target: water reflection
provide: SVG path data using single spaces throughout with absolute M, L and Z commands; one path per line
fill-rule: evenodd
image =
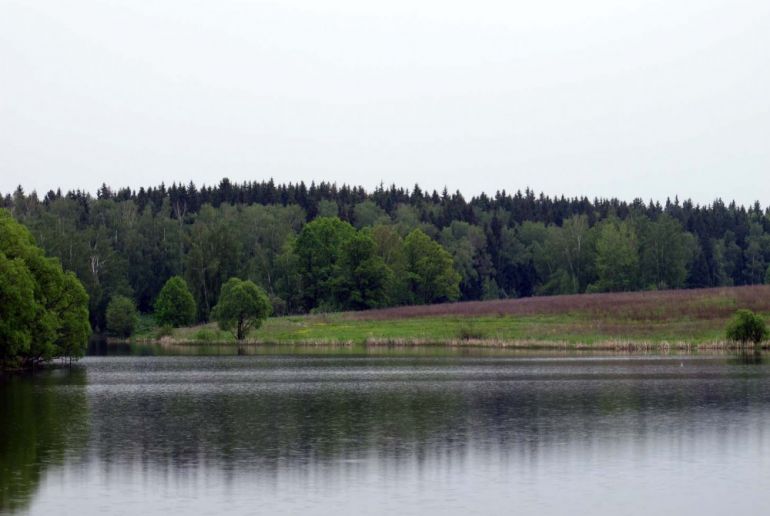
M 747 481 L 770 481 L 768 465 L 757 461 L 769 448 L 770 368 L 759 359 L 678 357 L 559 358 L 451 357 L 174 357 L 110 357 L 86 359 L 73 374 L 61 372 L 33 379 L 14 379 L 2 387 L 3 413 L 15 415 L 1 420 L 2 508 L 19 509 L 31 496 L 33 513 L 50 512 L 65 500 L 83 514 L 99 512 L 100 500 L 139 504 L 130 507 L 149 513 L 229 510 L 236 513 L 250 512 L 256 502 L 265 513 L 331 512 L 331 507 L 344 511 L 379 513 L 392 512 L 498 512 L 509 509 L 508 496 L 513 496 L 521 512 L 556 513 L 595 509 L 591 497 L 602 496 L 610 513 L 625 507 L 611 502 L 618 491 L 658 492 L 643 508 L 667 498 L 672 507 L 708 509 L 703 500 L 679 507 L 694 477 L 706 475 L 701 481 L 732 489 L 753 504 L 762 493 L 740 487 Z M 550 496 L 556 488 L 564 502 Z
M 88 415 L 85 390 L 86 378 L 85 371 L 77 368 L 72 371 L 61 371 L 35 376 L 12 376 L 0 379 L 0 511 L 21 509 L 27 505 L 49 467 L 60 465 L 83 449 L 88 437 Z
M 745 350 L 735 354 L 730 357 L 729 363 L 744 365 L 761 365 L 766 363 L 766 356 L 758 349 L 751 350 Z

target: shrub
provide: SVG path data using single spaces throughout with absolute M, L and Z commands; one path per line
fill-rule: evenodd
M 173 327 L 184 326 L 194 323 L 196 309 L 196 305 L 193 297 L 184 279 L 178 276 L 172 276 L 165 284 L 158 296 L 155 302 L 155 314 L 158 324 L 163 325 L 169 325 Z
M 157 328 L 155 336 L 159 339 L 165 337 L 169 337 L 173 335 L 173 328 L 171 325 L 165 324 Z
M 137 311 L 134 302 L 130 299 L 124 296 L 117 295 L 111 298 L 106 311 L 106 328 L 109 335 L 125 338 L 130 337 L 133 333 L 139 319 Z
M 483 339 L 486 335 L 484 331 L 476 327 L 476 325 L 472 322 L 461 324 L 457 331 L 457 338 L 464 340 Z
M 193 339 L 200 342 L 212 342 L 216 340 L 216 334 L 212 330 L 203 328 L 199 330 L 193 335 Z
M 766 339 L 768 335 L 768 331 L 766 323 L 761 317 L 746 309 L 742 309 L 737 311 L 732 319 L 727 326 L 726 335 L 729 340 L 736 341 L 745 344 L 749 342 L 757 344 Z

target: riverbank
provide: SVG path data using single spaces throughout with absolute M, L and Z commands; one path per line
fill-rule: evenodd
M 729 319 L 738 308 L 748 308 L 767 318 L 770 314 L 770 285 L 725 288 L 544 297 L 394 308 L 382 310 L 268 318 L 260 329 L 250 333 L 244 343 L 251 344 L 406 346 L 442 345 L 457 346 L 566 349 L 659 350 L 731 349 L 738 346 L 725 340 L 724 329 Z M 148 317 L 132 341 L 189 344 L 236 343 L 232 335 L 221 330 L 214 323 L 174 329 L 155 327 Z

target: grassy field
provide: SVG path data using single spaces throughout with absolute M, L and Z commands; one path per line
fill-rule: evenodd
M 628 347 L 724 347 L 724 327 L 737 308 L 748 308 L 770 318 L 770 285 L 728 288 L 544 297 L 394 308 L 372 311 L 269 318 L 259 330 L 248 336 L 250 343 L 406 345 L 439 344 L 526 347 L 602 347 L 608 349 L 622 349 Z M 161 338 L 171 342 L 234 342 L 233 337 L 212 324 L 176 329 L 164 336 L 146 320 L 136 340 L 157 340 Z

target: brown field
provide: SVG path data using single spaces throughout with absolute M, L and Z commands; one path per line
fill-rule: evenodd
M 722 320 L 729 318 L 737 308 L 747 308 L 759 313 L 770 313 L 770 285 L 678 290 L 547 296 L 500 300 L 464 302 L 401 307 L 346 313 L 345 318 L 351 320 L 392 320 L 399 319 L 448 316 L 455 317 L 564 315 L 586 316 L 607 319 L 659 322 L 684 319 L 701 320 L 707 319 Z

